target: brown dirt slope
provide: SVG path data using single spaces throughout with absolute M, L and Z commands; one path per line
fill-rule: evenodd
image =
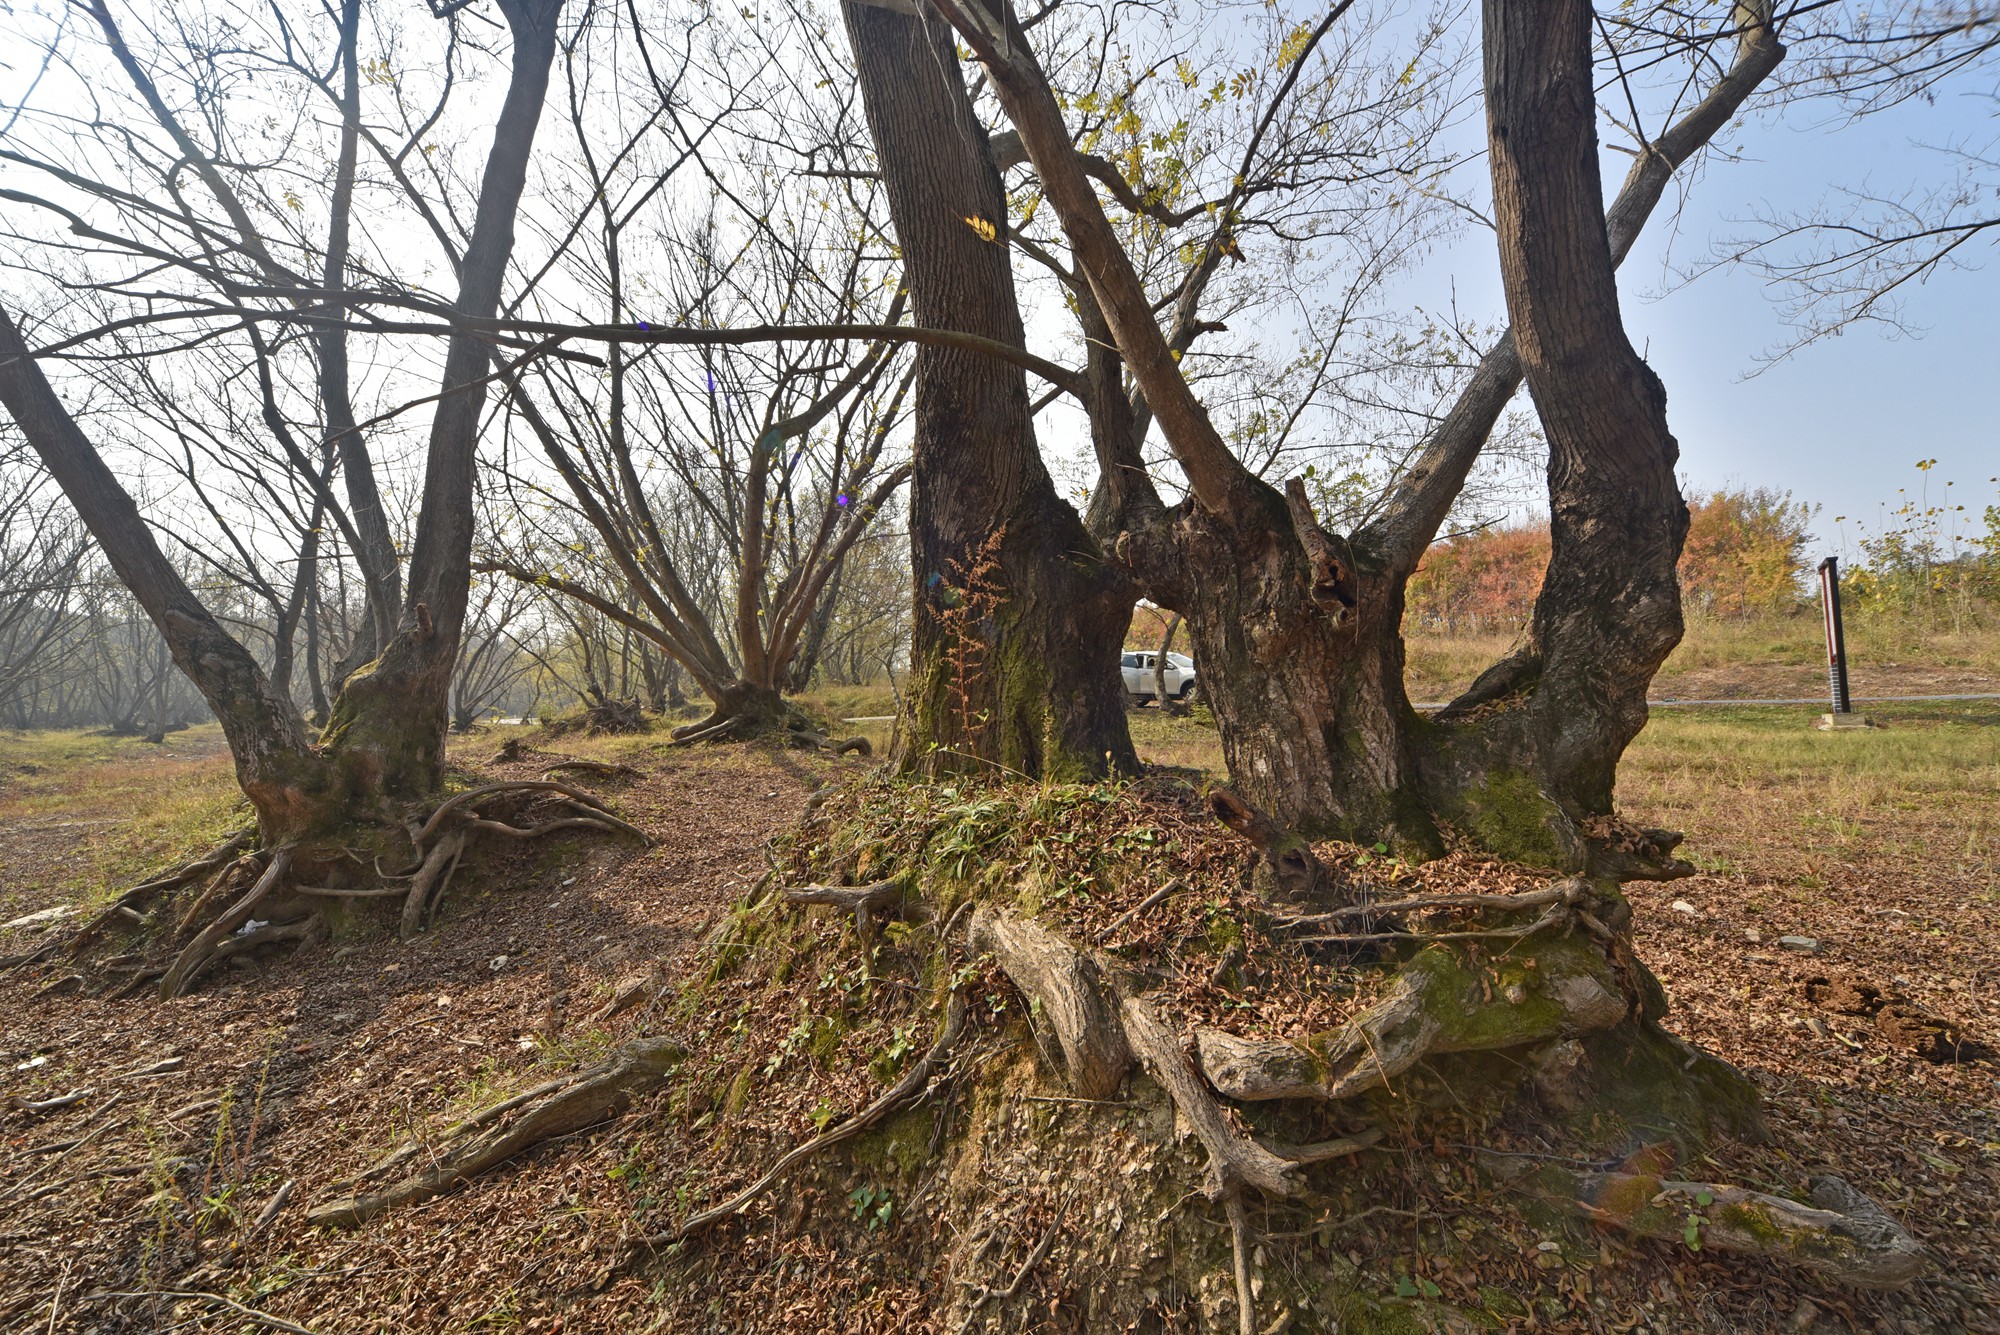
M 164 1295 L 220 1292 L 289 1312 L 316 1331 L 507 1329 L 531 1292 L 554 1297 L 578 1284 L 605 1223 L 597 1206 L 630 1211 L 590 1142 L 549 1148 L 427 1208 L 393 1212 L 355 1236 L 304 1228 L 303 1210 L 420 1126 L 586 1063 L 648 1018 L 637 1008 L 607 1026 L 591 1020 L 622 978 L 673 971 L 730 902 L 764 871 L 763 842 L 835 767 L 768 751 L 656 752 L 630 745 L 616 758 L 640 765 L 648 777 L 600 789 L 657 841 L 650 851 L 599 837 L 510 848 L 461 869 L 434 930 L 406 946 L 377 930 L 237 970 L 177 1001 L 115 1000 L 63 989 L 64 970 L 16 971 L 0 985 L 0 1135 L 0 1330 L 242 1329 L 245 1319 L 211 1298 Z M 66 875 L 62 852 L 82 814 L 0 829 L 12 916 L 43 906 Z M 558 756 L 529 752 L 520 763 L 489 768 L 494 777 L 529 778 Z M 283 1212 L 254 1238 L 250 1227 L 286 1182 L 295 1182 Z M 18 1106 L 82 1090 L 79 1102 L 37 1115 Z M 37 943 L 31 932 L 0 932 L 0 956 Z
M 254 1330 L 220 1295 L 313 1332 L 825 1330 L 830 1309 L 883 1331 L 934 1329 L 938 1217 L 916 1207 L 881 1228 L 846 1225 L 854 1177 L 836 1162 L 715 1233 L 704 1252 L 731 1286 L 692 1297 L 660 1288 L 661 1268 L 610 1273 L 633 1229 L 684 1215 L 673 1182 L 718 1172 L 717 1190 L 737 1184 L 821 1121 L 872 1096 L 868 1080 L 773 1087 L 760 1049 L 736 1079 L 748 1098 L 703 1114 L 672 1084 L 642 1099 L 622 1123 L 539 1147 L 466 1188 L 345 1232 L 305 1228 L 303 1211 L 378 1156 L 485 1102 L 582 1066 L 632 1034 L 730 1026 L 731 1014 L 596 1013 L 621 980 L 650 972 L 673 979 L 728 904 L 766 869 L 761 847 L 820 782 L 865 768 L 737 747 L 678 753 L 637 741 L 574 749 L 638 765 L 647 777 L 602 789 L 660 844 L 646 853 L 600 838 L 514 849 L 460 873 L 436 930 L 408 947 L 371 934 L 236 972 L 173 1004 L 37 990 L 59 970 L 0 978 L 0 1092 L 33 1101 L 89 1090 L 76 1104 L 38 1114 L 0 1107 L 0 1331 Z M 1412 1142 L 1378 1152 L 1341 1179 L 1317 1230 L 1267 1219 L 1273 1247 L 1334 1247 L 1372 1287 L 1430 1284 L 1468 1302 L 1491 1286 L 1523 1300 L 1522 1331 L 2000 1333 L 2000 1064 L 1935 1062 L 1908 1027 L 1879 1021 L 1895 999 L 1985 1042 L 2000 1039 L 1993 952 L 2000 852 L 1989 810 L 1961 795 L 1994 761 L 1920 802 L 1908 784 L 1822 802 L 1817 772 L 1778 775 L 1763 761 L 1736 772 L 1714 745 L 1714 769 L 1640 755 L 1628 765 L 1629 797 L 1642 814 L 1691 830 L 1705 873 L 1665 887 L 1634 887 L 1638 947 L 1672 992 L 1671 1028 L 1738 1062 L 1765 1093 L 1774 1144 L 1721 1150 L 1698 1174 L 1796 1194 L 1814 1172 L 1837 1171 L 1887 1205 L 1929 1250 L 1931 1272 L 1905 1295 L 1858 1295 L 1773 1267 L 1538 1219 L 1476 1199 L 1462 1146 Z M 1041 1164 L 1017 1185 L 1000 1280 L 1054 1239 L 1001 1319 L 1034 1310 L 1033 1329 L 1070 1329 L 1080 1287 L 1117 1280 L 1079 1266 L 1096 1223 L 1072 1198 L 1079 1166 Z M 114 819 L 86 803 L 0 832 L 0 867 L 15 915 L 43 905 L 74 875 L 45 821 Z M 1082 1107 L 1029 1071 L 1005 1084 L 1013 1116 L 1125 1116 L 1125 1106 Z M 798 1021 L 788 1009 L 753 1014 L 752 1046 Z M 848 930 L 823 913 L 809 927 L 833 949 Z M 1121 912 L 1151 887 L 1131 884 L 1098 908 Z M 500 777 L 533 777 L 547 754 L 495 769 Z M 748 982 L 732 978 L 731 1010 L 755 1011 Z M 262 1232 L 255 1223 L 290 1181 L 287 1205 Z M 1205 894 L 1171 904 L 1194 921 L 1209 910 Z M 1778 945 L 1788 933 L 1815 939 L 1811 954 Z M 1440 1226 L 1477 1245 L 1439 1249 Z M 1184 843 L 1205 848 L 1214 833 L 1188 827 Z M 6 932 L 0 955 L 36 939 Z M 817 997 L 818 972 L 794 982 Z

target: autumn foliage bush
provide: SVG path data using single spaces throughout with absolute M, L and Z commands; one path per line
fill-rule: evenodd
M 1750 618 L 1793 609 L 1804 595 L 1812 508 L 1787 494 L 1761 488 L 1697 493 L 1690 496 L 1690 527 L 1680 566 L 1684 602 L 1690 613 L 1727 619 Z M 1548 562 L 1550 534 L 1546 520 L 1510 526 L 1486 528 L 1441 542 L 1430 549 L 1408 587 L 1407 615 L 1412 628 L 1461 633 L 1518 629 L 1527 623 Z

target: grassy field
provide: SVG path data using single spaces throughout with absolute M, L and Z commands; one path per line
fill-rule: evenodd
M 1742 622 L 1690 618 L 1685 637 L 1653 683 L 1653 698 L 1821 698 L 1827 691 L 1824 633 L 1818 615 L 1804 614 Z M 1845 626 L 1852 691 L 1857 695 L 2000 693 L 2000 628 L 1975 617 L 1849 616 Z M 1517 638 L 1510 634 L 1444 636 L 1418 633 L 1407 640 L 1408 687 L 1412 701 L 1445 701 L 1464 689 L 1481 670 L 1512 648 Z
M 11 835 L 10 857 L 0 861 L 0 921 L 27 907 L 39 908 L 51 893 L 91 898 L 210 846 L 246 819 L 218 725 L 212 723 L 171 735 L 164 745 L 79 731 L 19 732 L 0 730 L 0 823 Z

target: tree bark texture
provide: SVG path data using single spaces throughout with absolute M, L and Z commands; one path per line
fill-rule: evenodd
M 1036 445 L 1024 371 L 965 349 L 924 346 L 917 349 L 912 537 L 916 607 L 910 704 L 899 735 L 899 765 L 915 772 L 998 771 L 1079 779 L 1137 768 L 1125 721 L 1118 658 L 1133 601 L 1131 584 L 1105 556 L 1073 508 L 1058 496 Z M 1025 341 L 1007 247 L 1008 208 L 986 135 L 972 111 L 948 26 L 938 20 L 849 0 L 844 12 L 917 324 L 977 334 L 1018 348 Z
M 1603 215 L 1592 75 L 1592 8 L 1581 0 L 1532 3 L 1488 0 L 1484 6 L 1488 136 L 1502 277 L 1520 359 L 1548 439 L 1552 556 L 1523 651 L 1481 677 L 1459 713 L 1484 703 L 1501 712 L 1488 728 L 1528 742 L 1541 788 L 1573 814 L 1609 812 L 1617 758 L 1646 722 L 1646 686 L 1683 633 L 1677 566 L 1689 520 L 1676 478 L 1677 444 L 1667 428 L 1665 388 L 1632 347 L 1622 327 L 1610 240 Z
M 1604 866 L 1592 844 L 1591 817 L 1609 815 L 1615 761 L 1644 720 L 1644 686 L 1680 633 L 1673 569 L 1684 524 L 1658 386 L 1624 340 L 1611 277 L 1675 170 L 1714 136 L 1783 56 L 1765 8 L 1747 7 L 1735 59 L 1702 98 L 1641 153 L 1610 212 L 1609 238 L 1596 174 L 1587 40 L 1564 72 L 1567 120 L 1529 103 L 1532 132 L 1566 150 L 1509 164 L 1512 182 L 1533 175 L 1536 201 L 1506 234 L 1518 261 L 1509 304 L 1518 326 L 1532 314 L 1539 394 L 1556 398 L 1550 487 L 1562 548 L 1527 651 L 1436 721 L 1418 717 L 1404 693 L 1403 590 L 1527 369 L 1513 330 L 1497 342 L 1379 517 L 1344 541 L 1320 530 L 1302 490 L 1284 496 L 1229 461 L 1170 353 L 1017 21 L 958 0 L 939 0 L 962 38 L 979 54 L 1061 221 L 1091 292 L 1078 294 L 1087 338 L 1116 343 L 1142 397 L 1124 403 L 1116 363 L 1093 349 L 1089 380 L 1103 486 L 1092 524 L 1157 604 L 1184 613 L 1232 777 L 1244 796 L 1293 828 L 1436 853 L 1452 828 L 1505 855 L 1575 870 Z M 1188 501 L 1165 510 L 1145 477 L 1137 446 L 1150 409 L 1192 484 Z
M 406 798 L 435 790 L 442 779 L 450 686 L 469 596 L 474 519 L 473 490 L 480 418 L 485 402 L 491 345 L 468 330 L 449 338 L 443 386 L 433 420 L 401 624 L 377 660 L 354 671 L 335 702 L 323 744 L 341 762 L 353 790 Z M 495 314 L 513 249 L 517 215 L 550 75 L 561 0 L 503 0 L 501 7 L 513 36 L 511 76 L 481 183 L 472 236 L 463 261 L 455 314 L 477 320 Z

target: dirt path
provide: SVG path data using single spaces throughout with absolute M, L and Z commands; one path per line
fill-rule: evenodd
M 795 815 L 830 767 L 760 751 L 715 751 L 698 757 L 672 752 L 634 757 L 648 778 L 609 790 L 622 812 L 658 840 L 648 852 L 605 841 L 532 844 L 462 870 L 436 928 L 408 946 L 375 932 L 235 972 L 172 1004 L 43 991 L 17 973 L 0 984 L 6 1094 L 35 1101 L 87 1089 L 76 1104 L 42 1115 L 0 1110 L 0 1329 L 75 1330 L 232 1329 L 241 1322 L 214 1300 L 158 1297 L 164 1291 L 199 1291 L 290 1314 L 317 1331 L 456 1330 L 544 1304 L 578 1284 L 583 1233 L 618 1236 L 618 1220 L 594 1217 L 609 1182 L 599 1139 L 588 1136 L 526 1156 L 532 1167 L 347 1235 L 305 1229 L 303 1209 L 435 1116 L 575 1068 L 631 1032 L 671 1029 L 672 1017 L 632 1012 L 604 1025 L 592 1019 L 620 979 L 651 972 L 667 976 L 764 868 L 762 841 Z M 55 831 L 13 829 L 0 838 L 13 875 L 31 881 Z M 285 1182 L 296 1181 L 287 1207 L 260 1236 L 245 1235 Z M 495 777 L 534 777 L 547 757 L 494 768 Z

